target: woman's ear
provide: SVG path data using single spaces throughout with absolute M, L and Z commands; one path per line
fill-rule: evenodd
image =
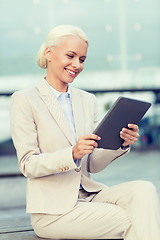
M 47 61 L 51 61 L 51 55 L 52 51 L 50 47 L 46 47 L 45 52 L 45 54 Z

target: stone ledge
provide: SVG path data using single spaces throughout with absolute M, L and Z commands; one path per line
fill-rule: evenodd
M 36 235 L 33 230 L 31 225 L 30 224 L 30 217 L 26 216 L 28 217 L 7 218 L 9 219 L 0 220 L 0 239 L 3 240 L 24 240 L 46 240 L 46 238 L 41 238 L 37 236 Z M 56 240 L 61 240 L 59 239 L 53 239 Z M 50 240 L 54 240 L 52 239 L 47 239 Z

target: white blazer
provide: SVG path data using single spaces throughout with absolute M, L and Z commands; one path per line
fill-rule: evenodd
M 128 152 L 120 149 L 115 151 L 111 150 L 95 149 L 92 154 L 86 156 L 79 161 L 78 168 L 73 159 L 72 152 L 72 148 L 75 144 L 73 134 L 57 100 L 43 79 L 38 85 L 31 89 L 18 91 L 13 94 L 11 98 L 11 133 L 16 150 L 19 162 L 19 167 L 22 173 L 28 178 L 27 185 L 27 207 L 26 212 L 31 213 L 62 214 L 73 208 L 77 202 L 80 183 L 89 192 L 97 192 L 104 188 L 102 184 L 95 182 L 90 178 L 90 173 L 98 172 L 105 168 L 111 161 Z M 76 129 L 77 139 L 85 134 L 92 133 L 97 123 L 97 116 L 95 96 L 84 91 L 73 88 L 71 88 L 71 98 L 75 123 Z

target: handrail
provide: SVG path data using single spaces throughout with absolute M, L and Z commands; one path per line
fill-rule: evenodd
M 155 94 L 160 93 L 160 88 L 121 88 L 113 89 L 115 88 L 109 89 L 110 88 L 106 89 L 87 89 L 83 88 L 83 90 L 84 90 L 91 93 L 104 93 L 119 92 L 154 92 Z M 10 92 L 4 91 L 2 92 L 0 92 L 0 96 L 10 96 L 15 92 L 13 91 L 8 91 Z
M 108 93 L 113 92 L 111 93 L 116 92 L 154 92 L 155 94 L 160 93 L 160 88 L 122 88 L 124 89 L 118 88 L 120 89 L 94 89 L 96 90 L 92 89 L 83 89 L 86 91 L 92 93 Z

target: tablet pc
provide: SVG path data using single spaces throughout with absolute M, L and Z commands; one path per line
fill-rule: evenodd
M 120 132 L 124 126 L 126 129 L 129 123 L 138 124 L 139 122 L 150 107 L 151 103 L 143 101 L 133 99 L 124 97 L 119 97 L 105 116 L 93 133 L 96 134 L 101 137 L 101 139 L 98 143 L 98 148 L 102 148 L 115 150 L 119 148 L 123 143 L 124 141 L 120 136 Z

